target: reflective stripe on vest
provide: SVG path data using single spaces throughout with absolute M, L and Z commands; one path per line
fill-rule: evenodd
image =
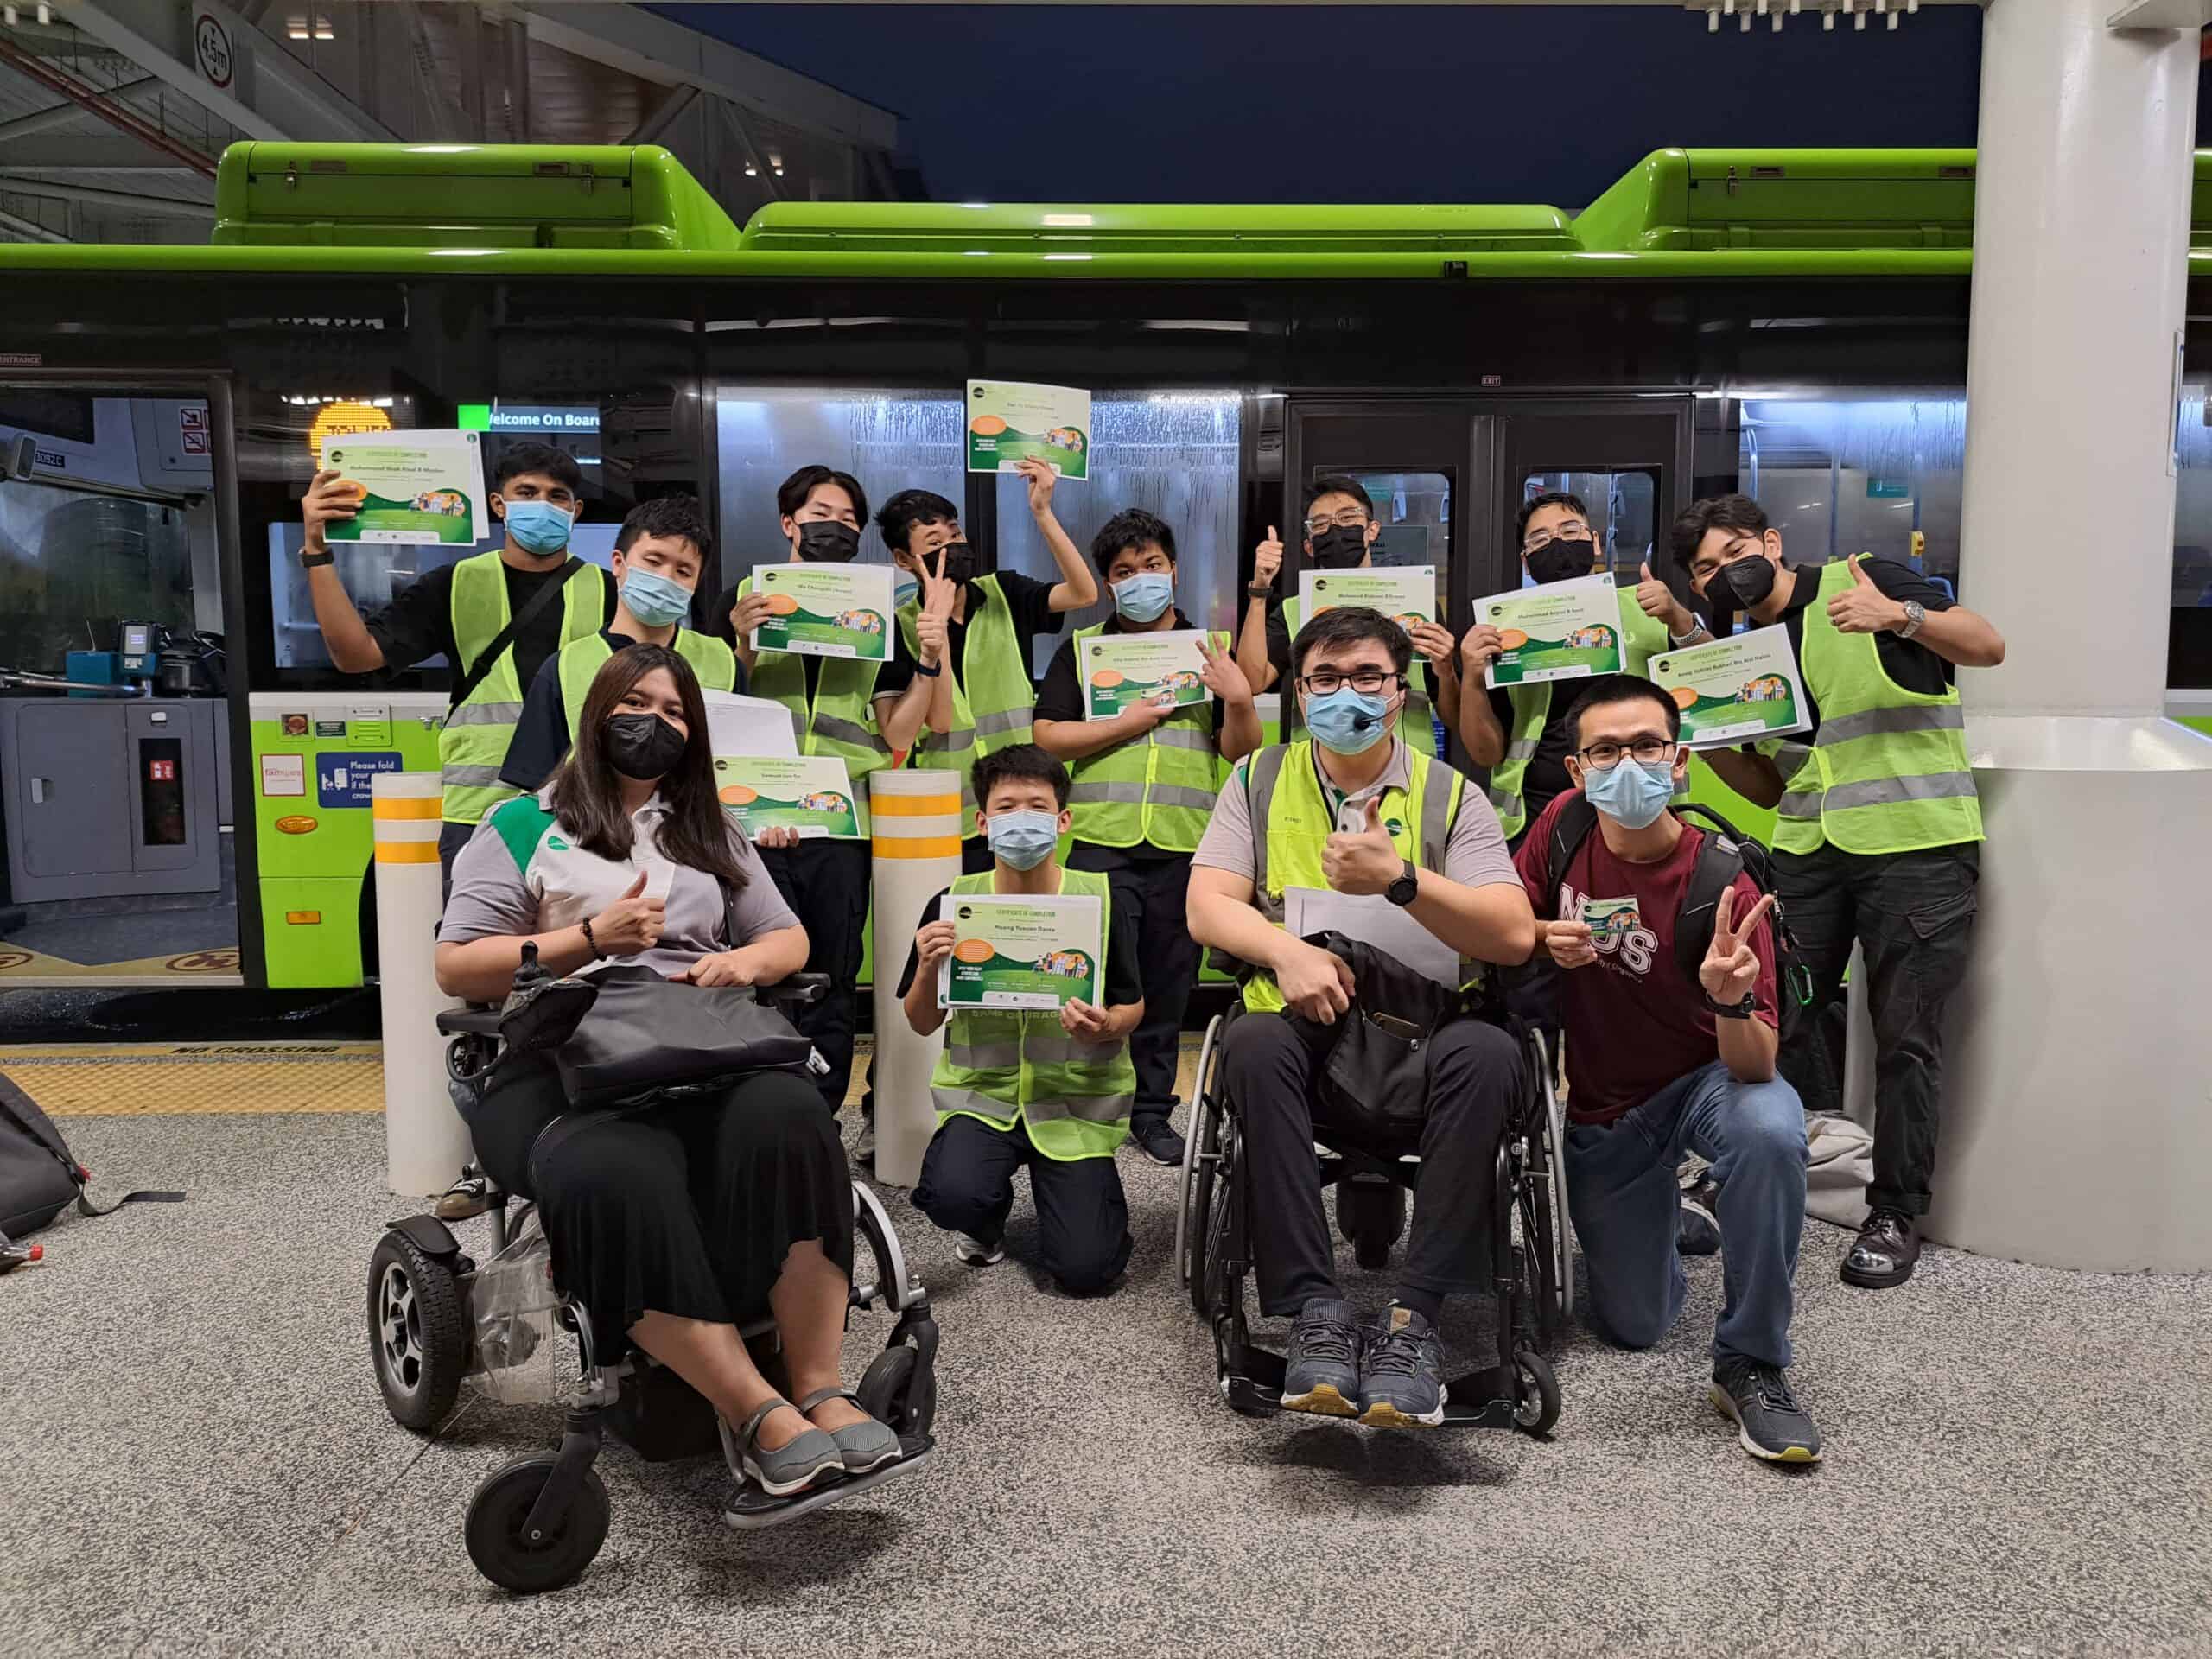
M 854 658 L 817 658 L 819 672 L 811 708 L 808 702 L 803 656 L 765 650 L 758 654 L 747 683 L 750 695 L 774 701 L 784 706 L 791 719 L 794 738 L 803 756 L 828 756 L 843 760 L 849 778 L 859 834 L 865 838 L 871 831 L 870 794 L 864 780 L 868 772 L 891 764 L 891 750 L 877 728 L 872 708 L 872 693 L 880 664 Z M 753 579 L 748 575 L 738 583 L 737 596 L 741 600 L 751 591 Z
M 1416 654 L 1409 664 L 1408 696 L 1401 712 L 1396 734 L 1422 753 L 1436 759 L 1438 754 L 1430 671 L 1425 659 Z M 1296 690 L 1287 678 L 1276 687 L 1281 695 L 1276 742 L 1289 742 L 1296 710 Z M 1302 603 L 1297 596 L 1285 597 L 1281 609 L 1287 633 L 1294 643 L 1302 620 Z
M 1014 1010 L 961 1010 L 950 1014 L 945 1044 L 931 1078 L 931 1094 L 940 1126 L 952 1115 L 969 1116 L 1004 1131 L 1020 1119 L 1038 1152 L 1058 1161 L 1111 1156 L 1127 1137 L 1136 1078 L 1126 1040 L 1095 1044 L 1075 1039 L 1060 1026 L 1057 1014 Z M 1097 898 L 1102 918 L 1100 960 L 1103 1002 L 1104 967 L 1112 925 L 1110 889 L 1104 874 L 1062 869 L 1061 894 Z M 995 879 L 993 871 L 957 878 L 950 891 L 955 895 L 989 893 Z
M 476 823 L 493 807 L 518 792 L 498 778 L 522 713 L 524 696 L 512 642 L 461 707 L 448 710 L 439 740 L 443 818 L 449 823 Z M 496 550 L 467 557 L 454 566 L 450 616 L 458 656 L 453 670 L 457 682 L 510 620 L 504 562 Z M 562 645 L 597 634 L 606 621 L 605 582 L 586 569 L 567 578 L 563 592 Z
M 569 744 L 574 745 L 581 716 L 593 682 L 603 664 L 613 655 L 613 649 L 600 633 L 569 644 L 561 650 L 557 671 Z M 673 640 L 673 649 L 691 665 L 703 689 L 728 692 L 734 690 L 737 662 L 734 650 L 716 639 L 679 628 Z
M 962 782 L 963 838 L 977 834 L 972 772 L 976 758 L 1033 739 L 1034 688 L 1009 606 L 995 574 L 975 577 L 968 585 L 969 614 L 960 663 L 950 669 L 954 729 L 946 734 L 926 731 L 915 746 L 913 766 L 957 770 Z M 898 611 L 899 626 L 909 648 L 918 658 L 918 602 L 911 602 Z
M 1167 851 L 1195 851 L 1229 770 L 1219 759 L 1211 701 L 1189 706 L 1160 724 L 1143 738 L 1128 740 L 1072 764 L 1070 800 L 1074 840 L 1109 847 L 1128 847 L 1147 842 Z M 1080 641 L 1103 630 L 1103 623 L 1076 632 L 1074 647 L 1080 661 Z M 1224 653 L 1229 650 L 1229 635 L 1211 630 L 1208 637 Z
M 1828 620 L 1827 602 L 1853 586 L 1851 560 L 1825 565 L 1815 599 L 1802 612 L 1800 670 L 1821 718 L 1810 745 L 1789 741 L 1762 747 L 1784 774 L 1784 792 L 1777 810 L 1776 849 L 1803 855 L 1827 844 L 1853 854 L 1886 855 L 1982 840 L 1982 817 L 1964 737 L 1964 720 L 1955 685 L 1939 696 L 1908 691 L 1891 680 L 1882 666 L 1875 634 L 1842 632 Z
M 1509 842 L 1522 833 L 1529 820 L 1524 785 L 1528 766 L 1536 754 L 1552 705 L 1553 681 L 1532 684 L 1516 684 L 1508 688 L 1513 718 L 1503 760 L 1491 772 L 1487 795 L 1499 818 L 1502 831 Z M 1647 678 L 1649 657 L 1669 647 L 1664 625 L 1646 614 L 1636 600 L 1633 589 L 1615 589 L 1623 638 L 1624 671 Z M 1470 684 L 1462 695 L 1488 695 L 1484 688 Z M 1686 791 L 1676 794 L 1677 802 L 1687 798 Z
M 1287 887 L 1325 888 L 1321 850 L 1337 826 L 1317 775 L 1311 739 L 1288 746 L 1272 746 L 1249 757 L 1246 776 L 1255 864 L 1255 906 L 1272 925 L 1285 925 Z M 1401 855 L 1423 868 L 1440 873 L 1467 782 L 1461 773 L 1408 747 L 1408 789 L 1387 788 L 1382 794 L 1382 817 Z M 1243 986 L 1244 1005 L 1254 1011 L 1280 1010 L 1286 1005 L 1272 976 L 1255 972 Z M 1462 983 L 1471 983 L 1482 972 L 1478 964 L 1462 961 Z M 1439 772 L 1449 782 L 1437 787 Z

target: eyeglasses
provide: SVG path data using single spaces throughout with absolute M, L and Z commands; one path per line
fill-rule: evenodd
M 1649 766 L 1671 759 L 1677 746 L 1674 741 L 1649 738 L 1640 738 L 1625 746 L 1618 743 L 1600 742 L 1577 751 L 1577 756 L 1588 769 L 1602 772 L 1611 770 L 1625 755 L 1639 764 Z
M 1549 529 L 1532 531 L 1523 542 L 1522 551 L 1531 553 L 1539 550 L 1556 539 L 1593 540 L 1592 532 L 1588 525 L 1569 521 Z
M 1332 670 L 1319 670 L 1303 677 L 1300 683 L 1306 691 L 1315 696 L 1329 696 L 1347 684 L 1359 693 L 1373 696 L 1388 687 L 1395 687 L 1405 684 L 1405 677 L 1399 673 L 1375 669 L 1360 669 L 1347 674 Z
M 1329 516 L 1317 516 L 1307 519 L 1304 524 L 1308 536 L 1318 536 L 1332 528 L 1357 529 L 1365 527 L 1369 521 L 1369 514 L 1357 508 L 1348 508 Z

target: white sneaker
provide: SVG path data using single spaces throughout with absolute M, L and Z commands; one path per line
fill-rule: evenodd
M 1002 1242 L 987 1244 L 966 1234 L 957 1234 L 956 1237 L 956 1252 L 961 1260 L 973 1266 L 986 1267 L 1003 1262 L 1006 1253 Z
M 872 1164 L 876 1157 L 876 1139 L 874 1118 L 865 1118 L 862 1122 L 855 1146 L 855 1157 L 856 1161 Z

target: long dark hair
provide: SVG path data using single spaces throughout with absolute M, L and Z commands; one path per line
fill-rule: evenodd
M 632 823 L 622 804 L 620 779 L 605 754 L 604 733 L 620 701 L 640 680 L 658 669 L 669 671 L 681 701 L 690 736 L 683 757 L 658 785 L 668 815 L 658 833 L 659 849 L 672 862 L 709 874 L 741 891 L 746 879 L 733 849 L 741 831 L 720 802 L 714 779 L 705 703 L 694 671 L 680 654 L 660 645 L 634 644 L 614 652 L 594 677 L 578 719 L 574 745 L 550 781 L 550 804 L 558 821 L 581 847 L 611 861 L 627 861 L 633 847 Z

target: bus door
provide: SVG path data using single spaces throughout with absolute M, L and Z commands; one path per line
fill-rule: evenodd
M 241 630 L 228 385 L 210 377 L 75 379 L 19 372 L 0 379 L 0 817 L 6 854 L 0 873 L 0 987 L 241 986 L 258 967 L 242 952 L 234 767 L 245 692 L 227 648 Z

